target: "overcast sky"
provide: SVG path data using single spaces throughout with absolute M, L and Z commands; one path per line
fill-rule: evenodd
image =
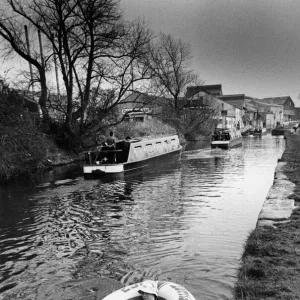
M 223 94 L 235 94 L 239 93 L 258 98 L 277 96 L 291 96 L 296 105 L 300 107 L 300 101 L 297 97 L 300 93 L 300 0 L 120 0 L 125 19 L 132 20 L 141 17 L 156 32 L 170 33 L 175 37 L 190 43 L 193 56 L 191 64 L 205 84 L 222 84 Z M 0 63 L 2 71 L 13 63 L 6 60 Z M 26 61 L 16 58 L 17 65 L 27 67 Z
M 191 45 L 193 57 L 192 66 L 207 84 L 222 84 L 223 94 L 234 94 L 239 93 L 258 98 L 288 95 L 293 99 L 297 106 L 300 106 L 300 102 L 297 98 L 300 92 L 300 0 L 121 0 L 126 19 L 143 18 L 155 32 L 163 31 L 183 40 Z

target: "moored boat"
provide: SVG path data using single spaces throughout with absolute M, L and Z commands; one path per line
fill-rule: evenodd
M 241 129 L 241 135 L 244 136 L 248 136 L 250 132 L 250 128 L 249 127 L 245 127 Z
M 253 135 L 261 135 L 266 133 L 266 128 L 262 127 L 255 127 L 255 129 L 253 131 Z
M 182 149 L 177 135 L 164 137 L 151 140 L 135 140 L 137 139 L 130 140 L 118 141 L 113 149 L 104 145 L 100 146 L 93 150 L 85 151 L 85 162 L 83 166 L 83 174 L 86 179 L 105 175 L 122 174 L 125 172 L 129 172 L 141 169 L 155 165 L 161 165 L 179 156 Z
M 221 129 L 217 128 L 214 133 L 212 137 L 211 146 L 211 148 L 219 148 L 228 149 L 240 146 L 242 146 L 242 136 L 239 130 L 234 129 L 236 128 L 225 129 Z

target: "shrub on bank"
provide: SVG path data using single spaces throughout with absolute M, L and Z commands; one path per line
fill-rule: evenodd
M 54 164 L 59 163 L 61 156 L 66 156 L 57 146 L 75 150 L 87 148 L 99 143 L 106 135 L 110 129 L 102 128 L 101 132 L 83 135 L 77 135 L 71 139 L 66 139 L 66 133 L 62 124 L 52 123 L 50 129 L 50 133 L 54 139 L 43 133 L 39 125 L 39 115 L 38 113 L 33 116 L 23 107 L 24 99 L 16 93 L 12 92 L 4 94 L 0 94 L 0 149 L 1 153 L 0 160 L 0 182 L 9 181 L 21 174 L 36 173 L 36 171 L 50 167 Z M 114 130 L 116 137 L 121 140 L 129 136 L 132 138 L 142 138 L 147 139 L 176 134 L 176 130 L 170 126 L 156 119 L 151 119 L 144 122 L 124 122 L 111 129 Z
M 33 118 L 31 118 L 30 113 L 23 109 L 22 104 L 22 99 L 15 93 L 11 92 L 4 95 L 0 95 L 0 177 L 0 181 L 7 181 L 11 180 L 20 174 L 29 173 L 34 170 L 46 168 L 49 164 L 47 160 L 57 151 L 55 144 L 44 134 L 39 129 Z
M 132 138 L 153 138 L 162 136 L 166 136 L 176 134 L 176 130 L 169 125 L 164 123 L 157 119 L 152 119 L 142 122 L 124 122 L 115 127 L 115 134 L 118 139 L 123 139 L 129 136 Z
M 38 131 L 35 125 L 21 122 L 13 127 L 5 127 L 0 129 L 1 133 L 0 150 L 1 154 L 0 161 L 0 181 L 7 181 L 21 174 L 32 172 L 34 170 L 46 168 L 49 163 L 48 159 L 57 151 L 55 145 L 42 133 Z

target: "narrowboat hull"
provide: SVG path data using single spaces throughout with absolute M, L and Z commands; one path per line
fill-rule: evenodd
M 117 178 L 122 177 L 122 174 L 126 173 L 125 174 L 139 171 L 140 170 L 144 170 L 155 167 L 159 167 L 176 161 L 178 160 L 181 154 L 181 150 L 177 150 L 166 154 L 139 161 L 129 163 L 110 165 L 101 166 L 97 165 L 83 165 L 83 174 L 85 179 L 91 179 L 100 177 L 105 176 L 113 176 Z
M 247 129 L 243 131 L 242 130 L 241 134 L 243 137 L 248 136 L 250 133 L 250 129 Z
M 228 129 L 226 128 L 217 128 L 214 133 L 212 137 L 211 146 L 211 148 L 217 148 L 228 149 L 236 147 L 242 146 L 243 137 L 242 136 L 240 131 L 233 128 Z
M 256 129 L 252 129 L 250 132 L 250 135 L 256 136 L 260 136 L 267 133 L 267 132 L 266 128 L 258 128 L 260 129 L 254 128 Z
M 220 140 L 221 141 L 216 140 L 211 142 L 211 146 L 212 150 L 214 148 L 228 149 L 236 147 L 242 146 L 242 137 L 240 137 L 238 138 L 226 141 Z
M 105 164 L 98 161 L 94 163 L 85 163 L 83 166 L 83 175 L 85 179 L 95 178 L 105 176 L 111 176 L 121 178 L 124 173 L 129 173 L 137 171 L 164 165 L 172 162 L 178 160 L 182 150 L 182 147 L 179 143 L 177 136 L 176 135 L 176 140 L 173 136 L 168 140 L 167 138 L 157 139 L 150 141 L 145 141 L 138 143 L 133 143 L 130 148 L 127 161 L 123 162 L 119 162 L 119 159 L 117 155 L 116 163 L 107 163 Z M 156 146 L 159 144 L 166 141 L 170 141 L 169 146 L 163 147 L 162 145 Z M 152 145 L 151 149 L 147 150 L 147 146 L 151 146 Z M 172 140 L 173 144 L 170 144 Z M 121 150 L 115 150 L 116 152 Z

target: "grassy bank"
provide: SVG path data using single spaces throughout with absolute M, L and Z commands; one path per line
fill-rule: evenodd
M 43 133 L 30 117 L 18 118 L 16 114 L 10 113 L 11 118 L 6 117 L 5 123 L 0 124 L 1 133 L 0 138 L 0 182 L 6 182 L 14 180 L 20 175 L 29 174 L 33 175 L 55 165 L 64 164 L 80 158 L 73 154 L 71 154 L 60 148 L 53 142 L 51 138 Z M 163 123 L 158 120 L 153 119 L 145 122 L 133 122 L 123 123 L 114 128 L 109 129 L 115 131 L 116 138 L 121 140 L 128 136 L 135 138 L 147 139 L 176 134 L 176 131 L 168 125 Z M 105 140 L 105 134 L 103 134 L 102 139 Z M 184 143 L 185 141 L 182 137 L 181 142 Z M 92 141 L 91 145 L 96 142 Z
M 255 230 L 251 232 L 245 244 L 245 248 L 241 260 L 241 265 L 238 274 L 238 278 L 234 288 L 234 299 L 238 300 L 243 299 L 255 300 L 262 299 L 300 299 L 300 209 L 299 205 L 300 201 L 300 134 L 286 134 L 286 148 L 281 160 L 286 163 L 283 170 L 285 176 L 296 185 L 294 192 L 289 198 L 295 200 L 295 208 L 289 220 L 275 223 L 269 226 L 257 226 Z

